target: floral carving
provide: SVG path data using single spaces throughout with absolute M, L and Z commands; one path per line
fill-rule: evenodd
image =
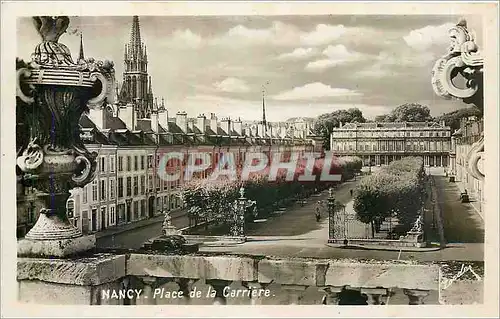
M 462 20 L 454 27 L 449 32 L 451 42 L 448 53 L 435 62 L 432 72 L 432 83 L 435 93 L 445 98 L 456 98 L 461 99 L 466 103 L 473 103 L 480 107 L 482 107 L 482 89 L 483 57 L 475 41 L 475 34 L 467 29 L 467 24 L 465 20 Z M 459 87 L 453 81 L 460 73 L 466 80 L 465 87 Z

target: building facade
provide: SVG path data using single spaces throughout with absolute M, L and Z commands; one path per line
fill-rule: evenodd
M 484 181 L 473 176 L 469 167 L 469 161 L 471 153 L 475 147 L 475 144 L 480 141 L 484 133 L 484 123 L 482 119 L 478 119 L 474 117 L 460 119 L 460 127 L 452 136 L 452 153 L 450 154 L 451 160 L 451 174 L 455 176 L 456 181 L 462 184 L 463 190 L 465 190 L 476 200 L 480 203 L 480 208 L 482 211 L 484 200 Z M 478 168 L 481 172 L 484 172 L 484 158 L 481 157 L 477 164 Z
M 444 125 L 444 123 L 428 122 L 403 122 L 399 123 L 352 123 L 340 124 L 338 128 L 334 128 L 331 134 L 330 139 L 331 151 L 341 156 L 357 156 L 361 158 L 366 166 L 372 166 L 385 165 L 406 156 L 415 156 L 422 157 L 424 161 L 424 165 L 431 166 L 448 166 L 451 147 L 450 127 Z

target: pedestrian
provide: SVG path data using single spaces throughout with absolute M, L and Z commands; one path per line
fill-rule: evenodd
M 351 188 L 350 192 L 351 198 L 353 195 L 353 190 Z
M 316 208 L 316 221 L 319 222 L 321 217 L 320 211 L 320 207 L 319 204 Z

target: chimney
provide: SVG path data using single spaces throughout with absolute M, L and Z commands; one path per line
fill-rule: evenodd
M 340 129 L 343 125 L 343 124 L 340 120 L 339 122 L 339 127 Z
M 446 126 L 445 121 L 446 120 L 441 120 L 441 124 L 440 122 L 441 126 L 445 127 Z
M 221 127 L 224 132 L 226 132 L 226 134 L 230 136 L 231 134 L 231 129 L 230 122 L 231 124 L 230 118 L 226 117 L 221 119 Z
M 177 126 L 181 129 L 183 133 L 187 133 L 187 113 L 183 111 L 181 112 L 177 112 L 175 122 Z
M 242 135 L 242 123 L 240 118 L 239 118 L 236 120 L 232 121 L 233 130 L 239 135 Z
M 126 125 L 127 129 L 131 130 L 135 130 L 137 121 L 137 115 L 135 114 L 134 105 L 130 103 L 129 103 L 120 111 L 119 116 L 120 114 L 120 118 Z
M 216 135 L 217 133 L 217 126 L 218 128 L 217 122 L 217 118 L 215 113 L 211 113 L 210 122 L 210 128 Z
M 204 114 L 199 114 L 197 118 L 197 122 L 196 127 L 200 130 L 202 134 L 205 134 L 206 130 L 207 123 L 206 122 L 206 118 Z
M 159 131 L 159 117 L 158 113 L 154 112 L 151 115 L 151 128 L 153 132 L 158 133 Z
M 167 110 L 163 108 L 158 111 L 158 124 L 162 126 L 167 132 L 168 130 L 168 112 Z
M 103 108 L 91 108 L 88 116 L 90 119 L 97 127 L 100 130 L 106 129 L 106 119 L 107 115 L 105 109 Z
M 188 119 L 187 122 L 187 127 L 188 127 L 190 131 L 194 133 L 194 119 Z

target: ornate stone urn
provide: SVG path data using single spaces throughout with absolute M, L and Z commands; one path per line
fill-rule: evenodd
M 449 30 L 449 34 L 451 42 L 448 52 L 444 56 L 437 60 L 432 71 L 432 85 L 436 94 L 444 98 L 450 99 L 453 98 L 462 100 L 465 104 L 474 104 L 482 111 L 484 106 L 483 95 L 483 69 L 484 59 L 480 50 L 475 41 L 476 38 L 475 33 L 467 28 L 467 24 L 465 20 L 461 20 L 458 24 Z M 467 166 L 470 174 L 479 180 L 484 180 L 485 175 L 480 168 L 479 162 L 484 159 L 484 135 L 475 143 L 474 143 L 467 157 Z M 465 85 L 461 86 L 457 85 L 454 80 L 460 74 L 465 80 Z
M 95 236 L 82 236 L 81 232 L 69 223 L 66 213 L 66 202 L 70 195 L 69 191 L 75 187 L 82 187 L 93 180 L 96 167 L 96 153 L 90 153 L 80 139 L 79 120 L 82 114 L 88 110 L 88 105 L 100 105 L 106 102 L 112 103 L 114 74 L 113 62 L 108 61 L 80 60 L 77 64 L 73 60 L 69 50 L 65 45 L 58 42 L 60 36 L 65 33 L 70 21 L 67 16 L 45 17 L 33 17 L 34 24 L 43 41 L 35 47 L 31 62 L 25 63 L 19 59 L 16 63 L 17 75 L 17 107 L 27 114 L 28 133 L 22 139 L 22 145 L 17 156 L 17 162 L 22 182 L 36 188 L 45 204 L 36 223 L 23 240 L 18 242 L 18 256 L 62 257 L 89 250 L 95 246 Z

